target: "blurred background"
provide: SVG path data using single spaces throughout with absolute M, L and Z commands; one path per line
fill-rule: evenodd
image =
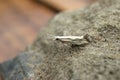
M 14 57 L 20 53 L 25 50 L 25 49 L 28 45 L 32 44 L 35 39 L 37 35 L 40 30 L 40 28 L 45 26 L 52 18 L 53 17 L 60 12 L 67 11 L 71 11 L 83 8 L 95 2 L 97 0 L 0 0 L 0 63 L 4 62 L 5 61 Z

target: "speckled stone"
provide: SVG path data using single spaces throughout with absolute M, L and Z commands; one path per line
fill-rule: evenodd
M 11 73 L 16 72 L 16 74 L 12 75 L 11 75 L 9 79 L 14 80 L 12 79 L 16 77 L 19 76 L 17 75 L 23 73 L 22 77 L 26 80 L 32 79 L 33 80 L 120 80 L 120 4 L 120 0 L 100 0 L 100 2 L 93 5 L 88 8 L 70 12 L 67 12 L 61 13 L 54 17 L 51 21 L 48 26 L 41 30 L 38 37 L 34 43 L 29 47 L 27 49 L 24 53 L 17 58 L 17 59 L 21 65 L 22 69 L 19 68 L 16 70 L 11 71 Z M 50 39 L 50 36 L 60 36 L 69 35 L 77 36 L 86 35 L 84 34 L 88 34 L 93 37 L 93 42 L 89 42 L 87 45 L 81 46 L 70 46 L 70 44 L 66 44 Z M 22 70 L 21 72 L 18 70 Z

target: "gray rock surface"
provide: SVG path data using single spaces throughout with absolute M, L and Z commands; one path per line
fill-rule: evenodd
M 40 31 L 39 35 L 35 42 L 29 47 L 27 49 L 24 53 L 17 58 L 18 62 L 19 63 L 15 64 L 14 69 L 10 71 L 10 72 L 6 74 L 10 76 L 5 80 L 120 80 L 120 4 L 119 6 L 120 2 L 119 0 L 100 0 L 100 2 L 95 4 L 88 8 L 76 11 L 70 12 L 65 12 L 58 15 L 54 17 L 54 18 L 49 24 L 47 27 Z M 71 44 L 65 44 L 55 40 L 50 39 L 50 36 L 63 36 L 68 35 L 79 36 L 84 35 L 86 34 L 92 36 L 92 41 L 91 41 L 86 45 L 75 46 L 71 46 Z M 5 63 L 1 65 L 5 66 Z M 15 67 L 15 66 L 20 66 L 20 69 L 19 67 Z

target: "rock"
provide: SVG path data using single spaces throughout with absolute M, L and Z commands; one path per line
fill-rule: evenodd
M 118 0 L 106 0 L 106 2 L 103 0 L 98 3 L 97 3 L 88 8 L 76 11 L 70 12 L 65 12 L 58 15 L 54 17 L 54 18 L 49 24 L 47 27 L 40 31 L 39 35 L 35 42 L 29 47 L 27 49 L 25 52 L 14 60 L 10 62 L 4 63 L 1 68 L 5 74 L 6 77 L 7 75 L 6 80 L 57 80 L 120 80 L 120 75 L 119 77 L 120 71 L 120 16 L 120 4 L 119 6 L 120 1 Z M 93 37 L 92 41 L 90 42 L 86 45 L 72 46 L 69 44 L 65 44 L 55 40 L 50 39 L 51 36 L 64 36 L 68 35 L 79 36 L 85 35 L 87 34 Z M 10 68 L 11 66 L 12 68 L 8 70 L 7 68 Z M 108 2 L 113 1 L 110 3 Z

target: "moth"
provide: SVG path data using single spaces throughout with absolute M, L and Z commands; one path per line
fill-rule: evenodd
M 59 41 L 66 44 L 69 43 L 72 45 L 79 46 L 83 46 L 91 42 L 93 42 L 93 37 L 87 34 L 86 34 L 82 36 L 54 36 L 54 39 L 57 41 Z

